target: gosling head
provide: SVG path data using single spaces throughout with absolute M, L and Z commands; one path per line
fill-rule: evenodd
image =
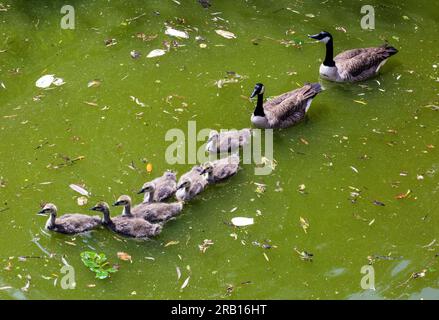
M 320 33 L 313 35 L 308 35 L 308 37 L 313 39 L 317 40 L 326 44 L 327 43 L 331 40 L 332 40 L 332 36 L 329 32 L 323 31 L 320 32 Z
M 131 204 L 131 198 L 127 195 L 123 195 L 119 197 L 116 202 L 113 203 L 113 206 L 126 206 Z
M 261 83 L 257 83 L 255 86 L 253 91 L 250 97 L 250 98 L 254 98 L 257 95 L 262 95 L 264 93 L 265 89 L 264 85 Z
M 105 202 L 101 202 L 97 203 L 94 207 L 93 206 L 90 210 L 102 212 L 106 212 L 109 211 L 109 205 Z
M 176 173 L 175 172 L 171 170 L 167 170 L 163 175 L 165 178 L 170 179 L 174 179 L 175 181 L 176 177 Z
M 207 174 L 205 173 L 210 174 L 212 171 L 213 173 L 213 166 L 211 162 L 208 162 L 203 165 L 203 172 L 202 170 L 201 174 Z
M 151 182 L 149 182 L 145 183 L 142 187 L 141 190 L 139 190 L 138 194 L 146 193 L 150 193 L 155 191 L 155 184 Z
M 177 186 L 177 190 L 182 189 L 189 188 L 191 184 L 191 181 L 188 179 L 187 179 L 183 181 Z
M 57 207 L 52 203 L 46 203 L 43 208 L 37 213 L 40 215 L 51 215 L 56 216 L 57 212 Z

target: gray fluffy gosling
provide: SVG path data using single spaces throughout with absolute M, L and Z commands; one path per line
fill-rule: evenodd
M 141 189 L 138 193 L 140 194 L 144 193 L 144 202 L 148 203 L 153 202 L 159 202 L 164 200 L 174 195 L 176 191 L 177 181 L 175 173 L 170 171 L 166 171 L 162 176 L 144 184 Z M 155 185 L 153 189 L 150 188 L 151 184 Z
M 100 226 L 101 224 L 101 219 L 97 216 L 92 216 L 81 214 L 67 214 L 57 217 L 57 208 L 53 203 L 48 203 L 39 211 L 38 215 L 49 215 L 49 218 L 46 223 L 45 228 L 51 231 L 66 234 L 76 234 L 92 230 Z
M 102 212 L 103 216 L 103 225 L 115 232 L 121 235 L 129 237 L 138 238 L 150 238 L 156 236 L 160 234 L 162 230 L 162 226 L 157 224 L 153 224 L 141 218 L 137 218 L 130 216 L 118 216 L 111 218 L 109 206 L 106 202 L 98 202 L 91 210 Z
M 203 169 L 203 174 L 207 174 L 207 180 L 209 184 L 220 182 L 236 174 L 239 168 L 239 164 L 240 160 L 239 156 L 236 154 L 232 154 L 231 156 L 211 162 L 207 162 L 207 163 L 203 165 L 204 171 Z

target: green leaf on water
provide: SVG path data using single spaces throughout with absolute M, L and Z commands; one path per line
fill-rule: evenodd
M 91 251 L 85 251 L 80 254 L 81 259 L 85 266 L 89 268 L 91 271 L 95 273 L 97 279 L 105 279 L 109 277 L 111 273 L 117 272 L 117 269 L 109 265 L 105 254 L 103 253 L 98 254 L 98 253 Z

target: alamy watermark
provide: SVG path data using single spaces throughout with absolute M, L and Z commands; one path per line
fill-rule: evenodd
M 361 288 L 365 290 L 375 290 L 375 271 L 373 266 L 371 265 L 365 265 L 361 268 L 360 272 L 365 275 L 361 278 L 360 284 Z
M 361 13 L 364 14 L 364 15 L 361 20 L 360 24 L 362 29 L 367 30 L 374 30 L 375 28 L 375 10 L 373 6 L 369 5 L 365 5 L 361 7 Z
M 75 29 L 75 10 L 73 6 L 71 5 L 65 5 L 61 7 L 60 13 L 65 15 L 61 18 L 60 25 L 61 29 Z

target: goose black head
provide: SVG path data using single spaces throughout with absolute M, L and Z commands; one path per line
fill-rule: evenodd
M 332 40 L 332 36 L 329 32 L 323 31 L 320 32 L 320 33 L 313 35 L 308 35 L 308 37 L 313 39 L 317 40 L 326 44 L 327 43 L 331 40 Z
M 148 182 L 144 184 L 141 189 L 138 193 L 138 194 L 147 193 L 153 192 L 155 190 L 155 186 L 154 183 L 150 182 Z
M 121 195 L 116 202 L 114 202 L 113 206 L 123 206 L 130 205 L 131 203 L 131 199 L 130 197 L 126 195 Z
M 250 97 L 250 98 L 254 98 L 257 95 L 263 94 L 265 89 L 264 85 L 261 83 L 257 83 L 255 86 L 253 91 Z
M 38 215 L 56 215 L 57 211 L 57 208 L 54 204 L 50 203 L 46 203 L 43 208 L 38 212 Z

